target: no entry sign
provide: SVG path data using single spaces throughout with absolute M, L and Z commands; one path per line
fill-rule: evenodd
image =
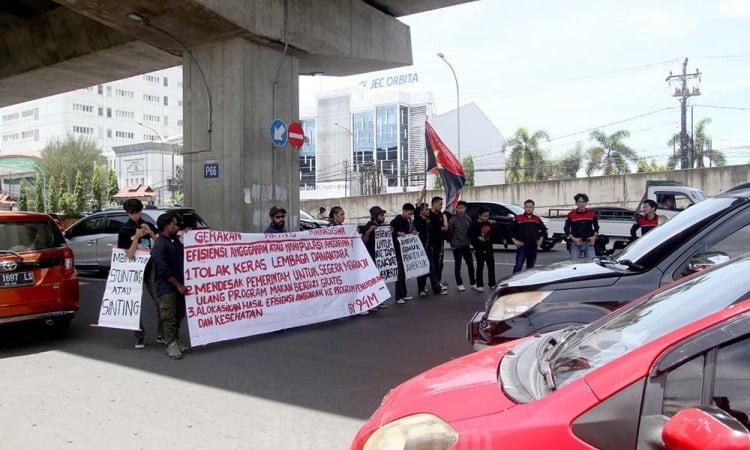
M 304 132 L 302 127 L 299 122 L 291 122 L 288 127 L 288 141 L 291 146 L 298 149 L 304 145 Z

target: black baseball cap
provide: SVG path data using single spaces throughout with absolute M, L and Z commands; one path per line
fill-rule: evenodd
M 373 219 L 381 214 L 385 214 L 386 210 L 385 210 L 378 206 L 374 206 L 369 209 L 370 215 Z
M 270 210 L 269 215 L 271 217 L 281 214 L 286 214 L 286 210 L 277 206 L 273 206 Z

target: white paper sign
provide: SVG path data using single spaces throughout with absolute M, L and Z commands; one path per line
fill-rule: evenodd
M 410 234 L 398 237 L 400 245 L 402 261 L 404 266 L 405 274 L 405 279 L 412 279 L 429 273 L 429 260 L 425 250 L 417 234 Z
M 380 272 L 381 276 L 386 283 L 396 281 L 398 274 L 397 258 L 393 242 L 393 235 L 390 226 L 379 226 L 375 231 L 375 248 L 376 256 L 375 263 Z
M 105 288 L 99 314 L 98 326 L 121 329 L 136 330 L 140 329 L 140 316 L 141 312 L 144 275 L 145 268 L 150 256 L 149 251 L 137 250 L 134 259 L 128 259 L 123 249 L 113 248 L 111 266 Z
M 391 297 L 378 271 L 373 263 L 354 225 L 345 225 L 292 233 L 256 234 L 207 230 L 191 230 L 184 236 L 185 256 L 185 274 L 187 318 L 191 344 L 200 345 L 322 322 L 352 315 L 371 309 Z

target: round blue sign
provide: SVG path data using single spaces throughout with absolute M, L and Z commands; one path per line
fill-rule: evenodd
M 282 120 L 276 119 L 271 123 L 270 130 L 270 136 L 272 141 L 275 146 L 280 147 L 286 145 L 288 138 L 287 126 Z

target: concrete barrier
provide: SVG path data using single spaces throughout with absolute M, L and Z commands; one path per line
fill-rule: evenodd
M 750 181 L 750 164 L 712 168 L 679 170 L 663 172 L 641 173 L 613 176 L 603 176 L 551 181 L 469 187 L 464 190 L 462 198 L 467 201 L 490 201 L 512 203 L 520 205 L 527 199 L 532 199 L 536 202 L 537 212 L 544 214 L 548 208 L 574 208 L 573 196 L 579 192 L 587 193 L 591 200 L 590 205 L 615 205 L 635 208 L 644 192 L 647 180 L 673 180 L 687 186 L 700 188 L 708 195 L 717 195 L 737 185 Z M 325 206 L 327 210 L 336 205 L 343 207 L 349 223 L 358 223 L 366 221 L 369 217 L 368 211 L 371 206 L 378 205 L 387 211 L 387 220 L 400 213 L 402 205 L 407 202 L 415 202 L 419 192 L 403 193 L 353 197 L 320 199 L 299 201 L 302 208 L 315 214 L 320 206 Z M 433 196 L 444 196 L 444 190 L 428 190 L 426 197 L 428 203 Z

